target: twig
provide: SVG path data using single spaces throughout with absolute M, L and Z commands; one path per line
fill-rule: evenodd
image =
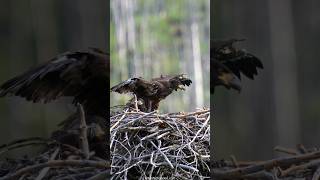
M 296 171 L 309 168 L 319 166 L 320 164 L 320 160 L 313 160 L 315 161 L 310 161 L 310 162 L 299 165 L 295 165 L 290 167 L 290 168 L 287 169 L 282 171 L 281 174 L 282 177 L 284 177 L 295 171 Z
M 46 175 L 50 169 L 50 167 L 45 167 L 47 168 L 42 169 L 36 179 L 37 180 L 42 180 Z M 59 146 L 57 149 L 56 147 L 56 149 L 50 158 L 50 160 L 54 160 L 58 154 L 60 150 Z
M 318 167 L 314 174 L 312 178 L 312 180 L 319 180 L 320 178 L 320 167 Z
M 246 167 L 241 168 L 237 168 L 225 171 L 223 171 L 215 169 L 213 172 L 214 172 L 214 176 L 218 178 L 224 177 L 225 178 L 232 178 L 244 176 L 244 175 L 253 173 L 264 170 L 267 170 L 277 166 L 281 167 L 282 166 L 287 166 L 291 164 L 299 163 L 307 161 L 313 159 L 320 158 L 320 151 L 315 151 L 317 152 L 305 153 L 307 154 L 298 155 L 290 157 L 279 158 L 270 160 Z
M 103 180 L 110 179 L 110 172 L 111 171 L 108 170 L 104 171 L 88 179 L 89 180 Z
M 79 102 L 77 105 L 78 106 L 78 110 L 80 118 L 80 136 L 79 138 L 80 142 L 80 146 L 85 155 L 85 159 L 89 159 L 90 155 L 89 145 L 87 137 L 87 127 L 85 118 L 85 114 L 82 106 Z
M 233 155 L 230 156 L 232 162 L 234 165 L 234 166 L 238 168 L 239 166 L 238 162 L 235 156 Z
M 73 166 L 92 167 L 103 169 L 106 169 L 110 167 L 107 163 L 103 162 L 99 162 L 90 160 L 52 160 L 54 161 L 49 161 L 47 162 L 34 165 L 23 168 L 19 170 L 14 173 L 4 177 L 0 178 L 0 180 L 9 180 L 16 179 L 22 175 L 29 172 L 37 170 L 42 168 L 49 167 L 56 167 Z
M 120 119 L 114 124 L 113 125 L 110 129 L 111 132 L 123 119 L 124 119 L 129 109 L 125 110 L 125 111 Z
M 194 116 L 195 115 L 202 114 L 210 112 L 210 110 L 201 110 L 203 111 L 198 111 L 186 114 L 187 115 L 180 115 L 174 116 L 172 117 L 179 118 L 185 118 L 189 116 Z
M 298 143 L 297 148 L 300 152 L 301 153 L 307 153 L 308 151 L 304 146 L 303 144 L 299 144 Z
M 280 146 L 276 146 L 274 149 L 274 151 L 280 152 L 292 155 L 296 155 L 299 154 L 296 150 L 288 148 L 285 148 Z

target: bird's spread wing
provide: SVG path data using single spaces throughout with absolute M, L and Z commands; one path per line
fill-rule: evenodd
M 38 102 L 49 102 L 62 96 L 69 96 L 74 97 L 74 102 L 78 102 L 88 107 L 94 104 L 93 101 L 103 97 L 96 97 L 99 96 L 103 96 L 107 91 L 109 68 L 109 55 L 96 49 L 90 49 L 85 51 L 69 52 L 60 55 L 48 62 L 40 66 L 30 70 L 9 80 L 0 86 L 0 96 L 13 95 L 23 97 L 29 101 Z
M 145 80 L 141 78 L 131 78 L 127 80 L 120 83 L 116 85 L 111 88 L 111 91 L 116 92 L 121 94 L 130 93 L 136 94 L 139 98 L 143 96 L 151 96 L 157 93 L 158 89 L 158 88 L 157 84 Z
M 224 61 L 223 63 L 240 79 L 241 79 L 241 77 L 240 73 L 242 73 L 247 77 L 251 79 L 254 79 L 254 76 L 258 74 L 257 68 L 263 69 L 263 66 L 260 60 L 251 54 L 248 53 L 242 50 L 238 52 L 238 56 L 229 60 Z
M 212 47 L 211 49 L 212 55 L 215 60 L 219 61 L 229 68 L 240 80 L 241 78 L 241 73 L 242 73 L 247 77 L 254 80 L 254 76 L 258 74 L 257 68 L 263 69 L 263 65 L 259 59 L 253 55 L 241 49 L 238 49 L 233 46 L 235 42 L 244 41 L 241 39 L 242 40 L 233 39 L 229 39 L 231 40 L 220 41 L 216 41 L 212 40 L 211 43 Z
M 128 92 L 133 92 L 135 87 L 138 80 L 138 78 L 131 78 L 127 80 L 120 83 L 116 85 L 111 88 L 111 91 L 116 92 L 121 94 L 130 93 Z

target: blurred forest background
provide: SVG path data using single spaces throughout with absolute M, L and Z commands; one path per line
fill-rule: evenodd
M 164 112 L 193 111 L 197 108 L 208 107 L 210 102 L 209 81 L 210 60 L 209 62 L 210 10 L 209 0 L 174 0 L 111 0 L 111 42 L 110 46 L 111 52 L 111 86 L 132 77 L 142 77 L 146 79 L 150 79 L 162 75 L 171 75 L 185 73 L 194 82 L 191 86 L 187 88 L 185 92 L 175 92 L 168 98 L 160 103 L 160 110 Z M 130 95 L 126 96 L 114 93 L 111 93 L 111 106 L 122 105 L 126 103 L 131 97 Z
M 84 0 L 73 1 L 55 0 L 1 0 L 0 10 L 0 83 L 2 83 L 10 78 L 23 72 L 36 65 L 49 60 L 58 54 L 67 51 L 85 49 L 88 47 L 97 47 L 107 51 L 109 46 L 109 30 L 108 26 L 109 10 L 109 2 L 105 0 L 94 0 L 90 1 Z M 45 105 L 28 102 L 21 98 L 13 97 L 8 97 L 4 98 L 0 98 L 0 143 L 6 143 L 17 138 L 22 138 L 34 136 L 49 137 L 52 130 L 57 129 L 57 124 L 63 120 L 74 111 L 73 107 L 70 99 L 61 99 Z
M 212 107 L 214 111 L 214 138 L 215 158 L 225 158 L 233 154 L 239 159 L 254 160 L 270 158 L 274 156 L 272 148 L 277 145 L 294 148 L 297 143 L 302 143 L 308 147 L 319 147 L 320 127 L 320 80 L 319 76 L 320 60 L 319 44 L 320 36 L 320 1 L 314 0 L 301 1 L 297 0 L 268 0 L 264 1 L 248 0 L 239 1 L 235 0 L 225 0 L 221 1 L 213 1 L 211 12 L 211 26 L 214 39 L 237 38 L 244 38 L 248 40 L 237 45 L 254 54 L 261 59 L 265 67 L 253 81 L 243 78 L 243 88 L 241 93 L 227 91 L 223 88 L 217 89 L 212 99 Z

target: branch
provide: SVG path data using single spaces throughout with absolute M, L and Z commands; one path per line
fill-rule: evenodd
M 52 160 L 54 161 L 49 161 L 47 162 L 34 165 L 23 168 L 17 171 L 13 174 L 0 178 L 0 180 L 8 180 L 17 179 L 22 175 L 29 172 L 37 170 L 42 168 L 49 167 L 56 167 L 73 166 L 92 167 L 98 168 L 101 169 L 105 169 L 110 168 L 110 165 L 105 162 L 100 162 L 89 160 Z
M 87 127 L 85 118 L 85 114 L 82 106 L 79 102 L 77 105 L 78 106 L 78 110 L 80 117 L 80 138 L 79 136 L 80 142 L 80 146 L 85 155 L 85 158 L 88 159 L 89 159 L 90 155 L 89 144 L 88 145 L 87 132 Z
M 308 153 L 294 156 L 278 158 L 262 162 L 252 165 L 246 167 L 238 168 L 233 169 L 224 171 L 216 169 L 213 170 L 215 176 L 213 177 L 230 179 L 244 176 L 245 175 L 255 173 L 259 171 L 271 169 L 275 167 L 290 166 L 293 164 L 305 162 L 313 159 L 320 158 L 320 151 L 316 151 L 314 152 Z

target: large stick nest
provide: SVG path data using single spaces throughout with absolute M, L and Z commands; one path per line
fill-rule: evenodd
M 175 179 L 206 179 L 210 177 L 210 113 L 208 109 L 202 109 L 195 112 L 185 113 L 158 114 L 156 111 L 147 113 L 126 109 L 112 114 L 111 120 L 111 142 L 110 146 L 111 150 L 111 179 L 146 179 L 167 177 Z
M 108 159 L 103 159 L 95 155 L 95 151 L 90 151 L 87 132 L 88 128 L 86 124 L 85 114 L 83 110 L 82 105 L 78 104 L 78 109 L 80 117 L 80 122 L 76 125 L 79 129 L 79 142 L 81 142 L 77 148 L 68 144 L 64 144 L 53 139 L 33 138 L 22 139 L 6 144 L 0 146 L 0 155 L 22 147 L 40 145 L 42 146 L 43 150 L 32 157 L 25 156 L 24 158 L 8 159 L 8 158 L 3 161 L 0 161 L 0 180 L 13 180 L 17 179 L 22 180 L 45 180 L 49 179 L 56 180 L 54 179 L 64 180 L 75 179 L 79 180 L 83 179 L 90 180 L 98 180 L 107 179 L 110 174 L 110 164 L 108 163 Z M 69 133 L 68 131 L 60 130 L 60 132 Z
M 282 155 L 273 159 L 262 161 L 237 161 L 234 156 L 231 156 L 231 161 L 224 160 L 218 161 L 212 164 L 214 178 L 221 180 L 249 180 L 253 179 L 270 180 L 290 180 L 294 179 L 313 180 L 320 180 L 320 153 L 319 149 L 315 148 L 307 149 L 303 145 L 299 144 L 296 149 L 286 148 L 278 146 L 273 149 L 278 152 L 285 153 L 285 155 Z
M 17 179 L 26 180 L 35 180 L 57 179 L 61 180 L 78 179 L 76 180 L 86 179 L 107 178 L 109 173 L 108 169 L 109 167 L 105 160 L 95 156 L 94 153 L 90 153 L 88 159 L 86 154 L 80 149 L 66 144 L 62 144 L 53 140 L 38 138 L 28 138 L 19 140 L 0 146 L 0 155 L 5 153 L 22 147 L 40 145 L 45 147 L 43 151 L 33 157 L 29 156 L 25 156 L 22 158 L 11 159 L 7 158 L 0 162 L 0 180 L 13 180 Z

